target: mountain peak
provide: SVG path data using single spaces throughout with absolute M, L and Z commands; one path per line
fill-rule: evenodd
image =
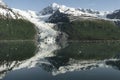
M 59 7 L 60 5 L 56 3 L 53 3 L 49 6 L 55 7 Z
M 64 5 L 60 5 L 56 3 L 52 3 L 52 4 L 45 8 L 40 12 L 40 14 L 45 15 L 52 14 L 59 10 L 61 13 L 67 14 L 75 16 L 79 16 L 83 15 L 88 16 L 94 16 L 95 17 L 101 15 L 99 11 L 97 11 L 90 9 L 80 9 L 76 8 L 68 7 Z
M 59 11 L 64 13 L 65 11 L 70 10 L 75 11 L 75 8 L 71 8 L 64 5 L 60 5 L 56 3 L 52 3 L 52 4 L 45 8 L 39 13 L 43 14 L 41 15 L 52 14 L 57 11 L 59 10 Z
M 41 11 L 40 10 L 40 14 L 45 15 L 49 14 L 53 14 L 59 7 L 60 6 L 56 3 L 54 3 L 46 7 Z
M 0 0 L 0 7 L 7 7 L 7 5 L 2 1 L 4 0 Z

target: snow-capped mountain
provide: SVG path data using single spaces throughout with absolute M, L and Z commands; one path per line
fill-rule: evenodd
M 3 18 L 7 18 L 20 19 L 24 19 L 29 21 L 35 24 L 36 26 L 39 30 L 38 29 L 39 33 L 38 31 L 39 35 L 38 33 L 40 39 L 45 41 L 54 42 L 55 42 L 57 35 L 58 37 L 59 32 L 54 30 L 53 28 L 55 24 L 54 24 L 51 22 L 58 21 L 69 21 L 68 16 L 73 16 L 69 18 L 75 19 L 80 17 L 84 17 L 84 18 L 86 17 L 97 18 L 95 17 L 100 18 L 106 17 L 104 16 L 108 13 L 104 12 L 101 12 L 90 9 L 79 9 L 63 6 L 65 5 L 61 5 L 54 3 L 45 8 L 41 11 L 39 13 L 35 11 L 27 10 L 29 11 L 19 10 L 21 9 L 10 8 L 1 0 L 0 3 L 1 7 L 0 8 L 0 15 L 1 15 L 0 17 Z M 52 23 L 46 23 L 46 21 L 50 22 Z
M 42 16 L 48 15 L 49 15 L 49 16 L 46 21 L 50 22 L 51 23 L 64 22 L 68 21 L 67 22 L 69 21 L 73 21 L 78 19 L 79 21 L 80 18 L 85 19 L 91 18 L 92 19 L 99 19 L 110 20 L 111 22 L 111 19 L 109 19 L 105 16 L 107 16 L 107 14 L 111 13 L 108 11 L 99 11 L 91 9 L 86 9 L 78 8 L 74 8 L 68 7 L 64 5 L 60 5 L 56 3 L 54 3 L 50 5 L 39 12 L 39 15 L 44 15 Z
M 36 17 L 40 19 L 40 18 L 47 21 L 48 20 L 50 16 L 54 15 L 56 14 L 54 13 L 58 13 L 58 12 L 62 14 L 75 16 L 84 17 L 93 17 L 102 18 L 102 19 L 107 17 L 107 19 L 109 15 L 110 17 L 110 12 L 106 11 L 99 11 L 91 9 L 75 8 L 68 7 L 64 5 L 60 5 L 56 3 L 54 3 L 48 6 L 39 12 L 31 11 L 32 10 L 26 11 L 20 10 L 18 9 L 10 8 L 1 0 L 0 1 L 0 15 L 1 15 L 0 17 L 3 18 L 11 18 L 16 19 L 29 17 L 30 18 Z M 118 13 L 119 10 L 116 11 L 112 13 L 114 13 L 114 14 Z M 57 16 L 59 17 L 59 15 L 56 15 Z
M 0 0 L 0 15 L 1 15 L 0 17 L 3 18 L 9 18 L 18 19 L 22 18 L 23 19 L 27 19 L 29 20 L 31 18 L 38 18 L 44 20 L 49 21 L 49 17 L 52 18 L 51 16 L 55 15 L 55 16 L 59 17 L 58 11 L 60 14 L 70 15 L 72 16 L 87 17 L 93 17 L 102 18 L 106 18 L 106 15 L 110 12 L 100 11 L 90 9 L 74 8 L 69 7 L 62 5 L 60 5 L 56 3 L 54 3 L 48 6 L 42 10 L 38 13 L 39 12 L 31 11 L 32 10 L 25 11 L 13 8 L 9 8 L 2 0 Z
M 4 18 L 4 19 L 8 18 L 17 19 L 20 17 L 20 14 L 15 13 L 12 9 L 7 6 L 2 0 L 0 0 L 0 18 Z
M 76 8 L 67 7 L 63 5 L 60 5 L 56 3 L 54 3 L 45 8 L 41 11 L 40 10 L 40 14 L 44 15 L 51 14 L 52 14 L 59 10 L 61 13 L 67 14 L 75 16 L 90 16 L 94 17 L 103 16 L 107 14 L 107 12 L 102 12 L 90 9 L 86 9 Z

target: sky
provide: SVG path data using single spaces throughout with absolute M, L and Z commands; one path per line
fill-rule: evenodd
M 46 7 L 47 6 L 53 3 L 55 3 L 68 6 L 68 7 L 81 8 L 87 8 L 96 10 L 105 11 L 110 11 L 118 9 L 120 9 L 120 0 L 4 0 L 5 4 L 6 2 L 8 6 L 12 8 L 16 8 L 24 10 L 28 10 L 28 9 L 30 10 L 39 11 Z

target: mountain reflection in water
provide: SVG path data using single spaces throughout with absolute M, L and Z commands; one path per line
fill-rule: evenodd
M 17 70 L 23 69 L 27 69 L 38 68 L 38 67 L 43 70 L 55 76 L 59 74 L 67 73 L 68 72 L 81 71 L 90 70 L 98 68 L 109 68 L 113 67 L 113 69 L 119 70 L 120 68 L 120 59 L 119 61 L 120 55 L 120 42 L 101 42 L 97 43 L 93 42 L 69 42 L 66 47 L 63 48 L 59 45 L 52 44 L 40 43 L 38 46 L 39 50 L 35 55 L 34 52 L 34 48 L 36 47 L 32 46 L 28 47 L 29 46 L 24 46 L 28 43 L 22 44 L 17 43 L 13 44 L 4 44 L 5 46 L 1 43 L 0 48 L 1 49 L 0 54 L 0 72 L 1 78 L 5 78 L 5 80 L 6 80 L 7 73 L 13 72 Z M 28 45 L 31 44 L 30 42 Z M 20 49 L 21 48 L 23 49 Z

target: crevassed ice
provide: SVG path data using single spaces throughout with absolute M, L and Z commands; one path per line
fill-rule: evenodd
M 36 13 L 36 12 L 28 10 L 29 11 L 24 11 L 17 9 L 13 9 L 13 11 L 22 15 L 22 18 L 26 19 L 30 21 L 35 24 L 38 30 L 38 35 L 40 40 L 41 38 L 41 40 L 46 42 L 49 43 L 55 43 L 55 39 L 58 33 L 58 32 L 53 29 L 54 24 L 50 23 L 46 23 L 44 20 L 48 18 L 50 15 L 46 16 L 47 15 L 43 16 L 38 16 Z

